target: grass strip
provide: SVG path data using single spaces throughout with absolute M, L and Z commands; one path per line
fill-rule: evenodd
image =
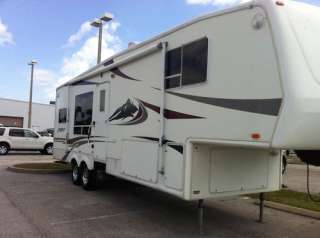
M 311 201 L 306 193 L 289 190 L 282 190 L 280 191 L 267 193 L 265 194 L 265 198 L 266 200 L 283 204 L 296 207 L 305 209 L 313 211 L 320 212 L 320 203 L 318 203 Z M 249 197 L 257 199 L 259 198 L 259 194 L 250 194 Z M 313 195 L 317 200 L 320 199 L 320 195 Z

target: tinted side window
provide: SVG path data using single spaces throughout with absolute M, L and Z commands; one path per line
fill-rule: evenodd
M 93 97 L 93 92 L 89 92 L 79 95 L 78 94 L 75 98 L 75 106 L 74 127 L 74 134 L 88 134 L 88 127 L 91 123 L 92 121 L 92 117 Z
M 3 136 L 5 131 L 5 128 L 0 128 L 0 136 Z
M 106 92 L 105 90 L 100 90 L 100 112 L 104 112 L 105 110 L 105 106 Z
M 66 123 L 67 119 L 67 108 L 61 108 L 63 109 L 59 109 L 59 123 Z
M 9 134 L 9 136 L 16 137 L 22 137 L 26 136 L 24 134 L 24 130 L 22 129 L 10 129 Z
M 32 131 L 28 130 L 24 130 L 24 133 L 25 137 L 32 138 L 38 138 L 39 136 L 35 133 Z
M 182 85 L 186 85 L 198 83 L 206 81 L 207 75 L 207 69 L 208 47 L 208 40 L 209 39 L 206 38 L 202 39 L 187 45 L 183 47 L 183 64 L 182 81 Z

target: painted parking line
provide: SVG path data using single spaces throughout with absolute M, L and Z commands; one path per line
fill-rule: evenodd
M 138 210 L 140 211 L 135 211 L 119 213 L 107 215 L 98 216 L 86 218 L 76 219 L 71 220 L 67 220 L 55 222 L 51 222 L 50 225 L 53 226 L 68 224 L 74 223 L 78 223 L 88 221 L 93 221 L 102 219 L 115 218 L 113 217 L 125 216 L 134 214 L 138 214 L 148 212 L 152 210 Z

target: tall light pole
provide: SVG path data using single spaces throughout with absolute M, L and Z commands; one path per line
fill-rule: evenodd
M 37 65 L 37 61 L 33 60 L 27 64 L 31 66 L 31 72 L 30 89 L 29 102 L 28 119 L 28 128 L 31 128 L 32 112 L 32 102 L 33 86 L 34 71 L 34 67 L 36 63 Z
M 103 16 L 98 19 L 96 19 L 93 21 L 92 21 L 90 25 L 99 29 L 98 44 L 97 65 L 98 64 L 101 62 L 101 56 L 102 40 L 103 26 L 103 22 L 108 22 L 112 20 L 113 19 L 113 15 L 110 13 L 105 13 Z

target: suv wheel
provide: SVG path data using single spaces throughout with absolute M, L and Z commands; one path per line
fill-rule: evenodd
M 6 155 L 9 151 L 9 146 L 8 145 L 4 143 L 0 143 L 0 155 Z
M 94 170 L 89 170 L 87 166 L 85 164 L 82 166 L 81 173 L 81 177 L 82 187 L 86 190 L 93 190 L 95 188 L 96 182 L 96 174 Z
M 42 153 L 43 154 L 48 155 L 53 154 L 53 145 L 51 144 L 47 144 L 44 149 Z

